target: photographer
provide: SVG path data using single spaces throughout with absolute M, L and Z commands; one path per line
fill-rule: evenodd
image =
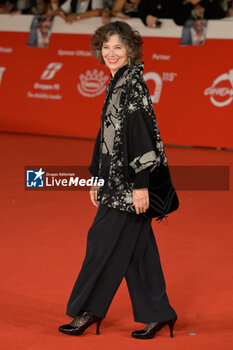
M 233 0 L 220 0 L 220 5 L 222 8 L 226 13 L 226 17 L 232 17 L 233 15 Z
M 145 25 L 149 28 L 155 28 L 159 27 L 162 23 L 157 19 L 162 18 L 173 18 L 174 11 L 175 5 L 175 0 L 174 1 L 170 0 L 141 0 L 141 1 L 138 7 L 138 14 L 139 16 L 142 20 Z
M 219 3 L 220 3 L 219 0 L 176 0 L 176 4 L 174 16 L 174 20 L 177 25 L 184 25 L 185 21 L 189 19 L 219 19 L 225 17 L 226 13 L 221 7 Z
M 0 14 L 5 14 L 14 13 L 12 12 L 16 11 L 16 0 L 1 0 L 0 3 Z

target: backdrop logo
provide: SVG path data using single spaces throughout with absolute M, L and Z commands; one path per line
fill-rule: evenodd
M 108 79 L 108 75 L 104 75 L 103 71 L 98 72 L 97 70 L 92 70 L 94 71 L 87 70 L 85 76 L 84 74 L 80 74 L 79 76 L 80 80 L 80 84 L 77 84 L 77 88 L 81 95 L 88 97 L 93 97 L 97 96 L 101 94 L 105 91 L 105 84 Z
M 44 187 L 44 172 L 41 167 L 39 170 L 27 170 L 26 173 L 26 187 L 32 187 L 36 188 L 40 187 Z
M 63 64 L 61 63 L 56 63 L 52 62 L 54 63 L 50 63 L 46 68 L 42 74 L 40 78 L 40 79 L 45 80 L 49 80 L 53 79 L 57 71 L 59 71 L 62 67 Z
M 148 72 L 150 73 L 146 73 L 144 76 L 145 81 L 149 80 L 153 80 L 155 84 L 155 86 L 154 91 L 152 96 L 151 94 L 151 99 L 153 103 L 157 103 L 159 102 L 162 89 L 162 84 L 163 86 L 162 80 L 159 74 L 158 74 L 154 72 Z
M 212 86 L 204 90 L 204 95 L 210 95 L 210 99 L 213 104 L 218 107 L 223 107 L 228 105 L 232 102 L 233 98 L 233 69 L 229 70 L 229 73 L 225 73 L 216 78 L 213 83 Z M 220 101 L 217 97 L 223 100 Z M 221 84 L 223 82 L 226 84 Z M 227 85 L 228 82 L 228 87 L 225 85 Z
M 5 67 L 0 67 L 0 85 L 2 80 L 3 74 L 6 69 Z
M 152 80 L 154 83 L 154 90 L 151 96 L 151 99 L 153 103 L 159 103 L 164 81 L 167 82 L 173 82 L 175 78 L 177 75 L 177 73 L 171 72 L 163 72 L 161 77 L 158 73 L 154 72 L 149 72 L 144 75 L 144 77 L 145 81 Z

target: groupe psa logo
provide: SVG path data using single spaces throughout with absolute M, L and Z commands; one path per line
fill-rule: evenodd
M 53 62 L 49 64 L 48 65 L 44 71 L 43 72 L 40 78 L 42 80 L 49 80 L 53 79 L 56 73 L 62 68 L 63 64 L 64 63 L 59 63 Z
M 206 96 L 210 95 L 210 100 L 215 106 L 220 107 L 228 106 L 232 101 L 233 99 L 233 69 L 232 69 L 228 71 L 230 72 L 229 73 L 225 73 L 216 78 L 213 83 L 212 86 L 204 90 L 204 95 Z M 230 83 L 230 88 L 226 86 L 219 86 L 218 88 L 218 84 L 223 82 L 228 83 L 228 86 L 229 86 Z M 217 98 L 217 97 L 224 98 L 221 102 Z

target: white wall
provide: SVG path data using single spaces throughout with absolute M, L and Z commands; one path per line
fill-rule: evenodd
M 102 21 L 100 17 L 92 18 L 78 21 L 68 25 L 62 18 L 56 16 L 53 26 L 52 32 L 56 33 L 79 34 L 93 34 L 96 28 L 102 25 Z M 133 18 L 125 22 L 128 23 L 140 32 L 142 36 L 157 37 L 167 37 L 180 38 L 181 36 L 182 27 L 177 25 L 170 19 L 160 19 L 164 23 L 160 29 L 150 29 L 145 26 L 139 18 Z M 31 15 L 0 15 L 0 31 L 21 32 L 29 32 L 30 27 L 33 16 Z M 233 17 L 221 20 L 209 20 L 208 25 L 207 38 L 228 39 L 233 39 Z

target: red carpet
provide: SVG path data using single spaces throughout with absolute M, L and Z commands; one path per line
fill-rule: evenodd
M 66 191 L 55 192 L 25 191 L 24 165 L 85 165 L 89 164 L 94 142 L 83 140 L 7 134 L 0 134 L 1 170 L 1 211 L 1 241 L 0 246 L 1 266 L 0 350 L 64 350 L 109 349 L 113 350 L 134 349 L 170 349 L 181 350 L 232 349 L 233 340 L 232 265 L 232 243 L 233 237 L 232 210 L 232 191 L 178 191 L 180 202 L 180 210 L 170 215 L 168 225 L 154 223 L 153 226 L 160 253 L 167 285 L 168 296 L 178 315 L 178 319 L 174 331 L 174 339 L 169 338 L 168 327 L 164 328 L 154 339 L 144 341 L 131 338 L 131 332 L 144 326 L 134 322 L 127 287 L 123 281 L 100 328 L 101 335 L 95 336 L 95 325 L 88 329 L 82 337 L 70 337 L 56 331 L 59 325 L 70 322 L 71 318 L 65 315 L 66 303 L 84 258 L 87 232 L 94 218 L 96 209 L 90 202 L 88 192 Z M 198 149 L 165 148 L 170 165 L 230 165 L 232 170 L 233 161 L 232 152 Z

